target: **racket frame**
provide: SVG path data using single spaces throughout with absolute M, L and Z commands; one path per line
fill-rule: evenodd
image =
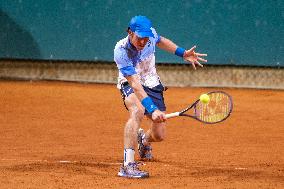
M 209 95 L 213 93 L 222 93 L 229 97 L 230 105 L 230 110 L 227 116 L 224 118 L 218 121 L 214 122 L 207 122 L 200 119 L 196 116 L 196 108 L 195 108 L 198 103 L 199 103 L 200 99 L 196 100 L 193 104 L 183 110 L 179 112 L 169 113 L 171 114 L 166 114 L 166 118 L 168 119 L 169 118 L 181 116 L 190 117 L 195 119 L 201 122 L 208 124 L 215 124 L 224 121 L 229 117 L 232 112 L 233 108 L 232 98 L 228 93 L 221 91 L 213 91 L 206 94 L 208 94 Z M 186 112 L 194 107 L 194 115 L 186 114 L 184 113 Z

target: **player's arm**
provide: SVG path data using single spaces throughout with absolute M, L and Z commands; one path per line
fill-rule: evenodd
M 168 39 L 164 37 L 160 36 L 160 40 L 159 41 L 156 45 L 161 49 L 165 50 L 166 51 L 174 54 L 178 46 L 175 43 Z
M 144 90 L 142 86 L 139 81 L 139 79 L 137 75 L 138 74 L 133 74 L 135 75 L 127 76 L 126 78 L 128 82 L 132 88 L 135 94 L 140 101 L 141 101 L 145 98 L 149 96 L 147 94 Z
M 166 51 L 174 54 L 181 57 L 186 61 L 191 63 L 194 68 L 195 69 L 196 69 L 195 65 L 198 65 L 202 67 L 204 66 L 198 61 L 207 62 L 207 60 L 200 57 L 207 56 L 207 54 L 203 54 L 195 52 L 196 45 L 195 47 L 194 45 L 191 49 L 187 50 L 183 48 L 177 46 L 175 43 L 168 39 L 164 37 L 160 36 L 160 40 L 159 41 L 156 45 L 160 48 Z
M 152 113 L 152 119 L 157 122 L 162 122 L 166 120 L 165 115 L 165 114 L 158 109 L 156 105 L 155 106 L 151 99 L 144 90 L 141 84 L 137 75 L 138 74 L 133 74 L 135 75 L 127 76 L 125 77 L 132 88 L 134 92 L 134 93 L 145 108 L 148 112 Z

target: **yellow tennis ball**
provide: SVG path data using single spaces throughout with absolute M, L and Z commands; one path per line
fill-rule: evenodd
M 199 99 L 200 99 L 201 102 L 205 104 L 206 104 L 210 101 L 210 97 L 206 94 L 202 94 Z

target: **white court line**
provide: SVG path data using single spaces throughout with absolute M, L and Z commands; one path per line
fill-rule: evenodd
M 48 162 L 48 160 L 34 160 L 20 159 L 0 159 L 0 161 L 12 161 L 27 162 Z
M 0 161 L 12 161 L 16 162 L 14 161 L 21 162 L 38 162 L 53 163 L 67 163 L 65 164 L 70 163 L 68 164 L 76 163 L 80 163 L 80 161 L 77 161 L 63 160 L 52 161 L 48 160 L 36 160 L 20 159 L 8 159 L 2 158 L 4 159 L 0 159 Z M 81 162 L 82 163 L 93 163 L 107 165 L 122 165 L 122 163 L 108 162 L 83 162 L 85 161 Z
M 73 161 L 65 160 L 61 160 L 57 162 L 62 163 L 77 163 L 77 161 Z

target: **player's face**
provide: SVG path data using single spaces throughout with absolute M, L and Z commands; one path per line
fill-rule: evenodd
M 133 32 L 130 39 L 132 44 L 138 51 L 143 50 L 143 49 L 147 43 L 149 39 L 148 37 L 142 38 L 140 38 L 134 33 Z

